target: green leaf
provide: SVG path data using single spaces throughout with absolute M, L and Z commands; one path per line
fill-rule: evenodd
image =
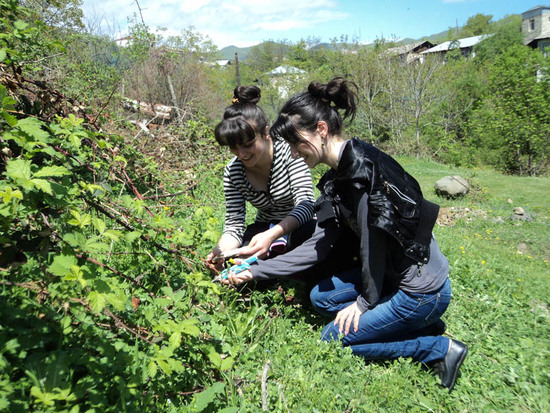
M 25 30 L 28 26 L 29 25 L 25 22 L 21 20 L 16 20 L 13 24 L 15 29 L 21 30 Z
M 110 304 L 116 309 L 120 311 L 124 310 L 128 299 L 125 294 L 123 290 L 117 288 L 114 292 L 107 294 L 106 298 L 109 303 Z
M 86 246 L 87 239 L 84 234 L 80 233 L 81 232 L 77 232 L 75 233 L 69 233 L 64 236 L 63 235 L 63 240 L 68 243 L 68 244 L 74 248 L 78 248 L 82 250 L 85 249 L 85 244 Z
M 81 144 L 81 139 L 75 134 L 70 134 L 69 137 L 69 141 L 74 147 L 79 148 L 80 148 Z
M 3 191 L 0 191 L 0 197 L 2 197 L 5 204 L 9 203 L 13 197 L 14 198 L 21 200 L 23 199 L 22 192 L 18 190 L 14 191 L 11 187 L 7 186 L 8 187 L 5 187 Z
M 13 127 L 17 124 L 17 118 L 14 116 L 10 114 L 5 111 L 0 111 L 0 114 L 9 125 Z M 2 50 L 0 50 L 0 62 L 2 61 L 1 54 Z
M 62 277 L 68 275 L 71 271 L 71 267 L 78 265 L 77 260 L 75 256 L 69 255 L 59 255 L 54 258 L 52 264 L 47 269 L 54 275 Z
M 93 226 L 97 229 L 100 234 L 102 234 L 104 233 L 106 229 L 106 225 L 104 221 L 99 218 L 95 217 L 93 219 L 92 217 L 92 222 Z
M 70 173 L 65 167 L 61 166 L 47 166 L 49 167 L 44 167 L 37 171 L 38 172 L 33 173 L 33 178 L 40 177 L 58 177 L 66 175 L 69 175 Z
M 170 375 L 173 371 L 172 367 L 171 366 L 166 360 L 162 359 L 157 359 L 157 362 L 159 366 L 163 371 L 165 374 Z
M 30 169 L 31 161 L 27 160 L 19 159 L 14 159 L 16 160 L 11 160 L 7 163 L 6 168 L 6 175 L 15 181 L 27 181 L 31 179 L 31 171 Z
M 128 242 L 131 243 L 141 236 L 141 232 L 137 231 L 132 231 L 126 234 L 125 233 L 125 237 Z
M 179 323 L 179 327 L 180 327 L 182 333 L 195 337 L 198 337 L 200 334 L 200 329 L 196 326 L 197 320 L 195 319 L 186 319 L 188 320 L 183 320 Z
M 88 296 L 89 306 L 90 304 L 91 309 L 97 313 L 101 312 L 105 306 L 107 300 L 104 294 L 99 293 L 96 291 L 91 291 Z
M 175 332 L 170 336 L 169 341 L 169 346 L 171 349 L 175 349 L 179 347 L 181 343 L 181 339 L 182 339 L 181 333 L 177 332 Z
M 34 138 L 38 141 L 44 142 L 48 142 L 50 135 L 48 132 L 42 129 L 42 123 L 38 120 L 34 118 L 29 117 L 19 120 L 17 123 L 17 128 L 23 132 L 30 137 Z
M 6 50 L 4 49 L 0 49 L 0 62 L 4 61 L 6 59 L 7 55 Z
M 234 359 L 231 357 L 225 357 L 227 358 L 222 359 L 221 363 L 220 368 L 222 371 L 226 371 L 230 369 L 233 365 L 234 363 Z
M 102 235 L 106 237 L 115 242 L 116 242 L 120 239 L 121 233 L 120 231 L 114 230 L 106 230 Z
M 41 179 L 32 179 L 30 182 L 36 187 L 44 192 L 48 193 L 49 195 L 53 194 L 51 186 L 49 182 L 45 180 Z
M 40 388 L 36 386 L 32 386 L 31 389 L 31 395 L 37 399 L 37 401 L 47 406 L 54 406 L 55 404 L 54 398 L 52 394 L 47 392 L 43 392 Z
M 195 396 L 195 407 L 199 412 L 205 410 L 209 404 L 213 402 L 218 394 L 222 394 L 224 391 L 224 383 L 217 382 L 210 387 Z
M 152 361 L 150 361 L 147 367 L 147 372 L 148 376 L 152 378 L 156 375 L 158 368 L 156 363 L 153 359 Z

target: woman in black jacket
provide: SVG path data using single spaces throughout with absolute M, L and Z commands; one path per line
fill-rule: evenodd
M 284 106 L 270 132 L 273 137 L 282 137 L 290 144 L 293 155 L 302 157 L 310 169 L 322 162 L 331 167 L 318 184 L 321 195 L 316 204 L 318 224 L 313 237 L 291 253 L 253 265 L 250 270 L 230 275 L 226 283 L 237 284 L 250 280 L 283 277 L 308 269 L 330 257 L 330 251 L 341 242 L 344 233 L 353 233 L 359 245 L 360 261 L 351 268 L 324 279 L 313 288 L 310 295 L 314 307 L 322 313 L 336 318 L 322 330 L 323 340 L 340 340 L 355 353 L 369 359 L 394 359 L 400 357 L 410 357 L 422 363 L 437 365 L 442 384 L 451 391 L 468 350 L 464 343 L 441 336 L 446 326 L 440 319 L 451 299 L 450 281 L 448 277 L 449 265 L 432 234 L 439 207 L 423 198 L 420 186 L 394 159 L 358 138 L 346 140 L 341 136 L 343 119 L 353 119 L 356 109 L 356 85 L 342 78 L 335 78 L 327 84 L 312 82 L 307 91 L 291 98 Z

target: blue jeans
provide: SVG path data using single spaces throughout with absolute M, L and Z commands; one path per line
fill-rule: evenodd
M 332 322 L 323 328 L 322 339 L 327 341 L 340 339 L 344 346 L 350 346 L 353 353 L 369 359 L 395 359 L 399 357 L 410 357 L 417 362 L 426 363 L 443 359 L 448 351 L 450 339 L 442 336 L 426 336 L 424 329 L 438 320 L 447 308 L 451 298 L 450 282 L 448 278 L 443 286 L 437 291 L 427 294 L 413 294 L 397 290 L 382 298 L 376 307 L 363 313 L 360 318 L 359 328 L 356 332 L 352 326 L 347 336 L 339 335 L 339 328 Z M 317 311 L 324 315 L 335 316 L 337 312 L 354 303 L 362 288 L 360 266 L 323 280 L 311 290 L 310 299 Z

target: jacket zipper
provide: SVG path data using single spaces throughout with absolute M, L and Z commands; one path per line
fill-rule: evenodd
M 416 206 L 416 202 L 405 194 L 400 191 L 396 186 L 386 181 L 384 181 L 384 185 L 386 189 L 387 194 L 390 194 L 390 188 L 403 200 L 410 203 Z

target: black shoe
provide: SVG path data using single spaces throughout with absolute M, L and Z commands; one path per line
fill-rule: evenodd
M 446 330 L 446 323 L 440 319 L 424 328 L 424 335 L 429 336 L 439 336 L 444 334 Z
M 449 393 L 452 391 L 457 379 L 459 370 L 467 354 L 468 350 L 466 345 L 459 341 L 451 340 L 449 349 L 445 357 L 439 364 L 438 369 L 438 373 L 441 380 L 441 385 L 449 389 Z

